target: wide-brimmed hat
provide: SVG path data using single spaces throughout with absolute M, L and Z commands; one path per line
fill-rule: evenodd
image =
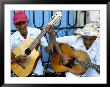
M 95 36 L 99 37 L 99 30 L 98 32 L 97 27 L 95 23 L 89 23 L 85 25 L 84 28 L 80 29 L 77 29 L 75 32 L 75 34 L 83 36 Z
M 13 18 L 13 23 L 15 24 L 19 22 L 24 21 L 24 22 L 28 21 L 28 19 L 24 11 L 19 11 L 17 12 L 16 12 Z

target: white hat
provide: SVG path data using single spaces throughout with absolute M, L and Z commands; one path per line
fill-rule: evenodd
M 74 32 L 77 34 L 83 36 L 95 36 L 99 37 L 99 31 L 98 31 L 96 26 L 95 23 L 91 23 L 93 22 L 90 23 L 85 25 L 84 28 L 80 29 L 78 29 Z

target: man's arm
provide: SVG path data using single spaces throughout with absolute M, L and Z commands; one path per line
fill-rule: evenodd
M 66 55 L 64 54 L 63 53 L 60 48 L 59 45 L 59 44 L 56 40 L 53 28 L 51 28 L 49 32 L 48 32 L 50 36 L 50 41 L 52 41 L 53 45 L 55 48 L 61 59 L 61 62 L 65 65 L 68 63 L 70 58 Z
M 56 40 L 54 32 L 53 26 L 50 26 L 50 29 L 48 31 L 50 38 L 50 42 L 52 42 L 48 45 L 52 45 L 52 43 L 58 53 L 61 57 L 62 59 L 63 55 L 63 54 L 59 46 L 59 45 Z

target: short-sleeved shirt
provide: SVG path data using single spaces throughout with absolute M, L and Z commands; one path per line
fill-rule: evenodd
M 25 40 L 21 35 L 19 31 L 14 32 L 11 36 L 11 49 L 13 49 L 17 47 Z M 36 28 L 27 27 L 27 33 L 28 31 L 27 38 L 26 39 L 30 38 L 35 39 L 41 32 L 41 30 Z M 43 37 L 41 39 L 41 45 L 44 47 L 48 46 L 46 39 Z

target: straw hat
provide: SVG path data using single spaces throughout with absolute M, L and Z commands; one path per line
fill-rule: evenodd
M 83 36 L 95 36 L 99 37 L 99 31 L 98 31 L 96 26 L 95 23 L 91 23 L 93 22 L 90 23 L 85 25 L 84 28 L 80 29 L 77 29 L 75 32 L 75 34 Z

